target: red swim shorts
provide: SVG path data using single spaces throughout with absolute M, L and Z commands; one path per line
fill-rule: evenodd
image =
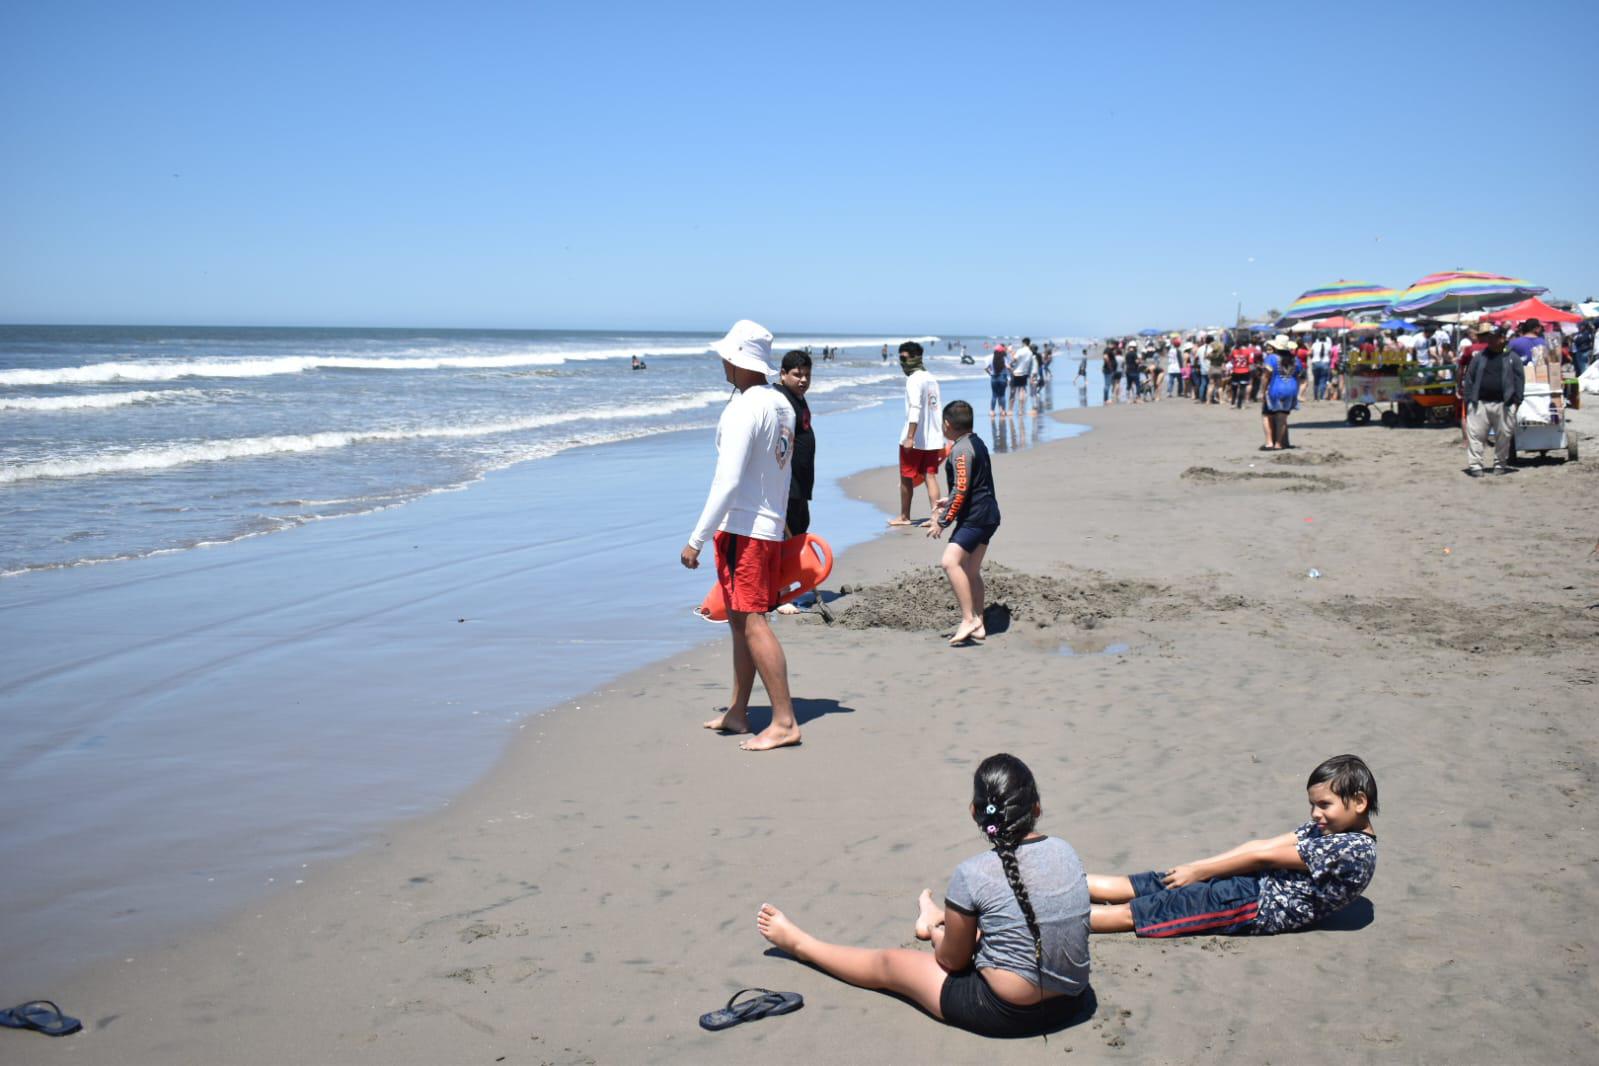
M 729 611 L 745 613 L 767 613 L 776 606 L 780 585 L 780 567 L 782 542 L 756 539 L 719 530 L 714 538 L 717 581 Z
M 899 448 L 899 463 L 901 476 L 910 479 L 912 483 L 918 485 L 922 483 L 928 474 L 935 474 L 946 453 L 941 449 L 926 450 L 909 448 L 902 445 Z

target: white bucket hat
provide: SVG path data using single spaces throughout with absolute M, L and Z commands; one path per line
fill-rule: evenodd
M 1279 333 L 1268 342 L 1268 346 L 1277 351 L 1291 351 L 1295 349 L 1295 344 L 1293 340 L 1285 334 Z
M 731 327 L 725 337 L 711 344 L 709 348 L 723 359 L 742 369 L 757 371 L 770 376 L 778 373 L 778 367 L 772 363 L 773 334 L 764 327 L 750 320 L 740 320 Z

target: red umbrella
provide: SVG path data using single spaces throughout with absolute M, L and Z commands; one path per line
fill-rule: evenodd
M 1521 302 L 1483 316 L 1484 320 L 1495 322 L 1517 322 L 1528 319 L 1535 319 L 1541 323 L 1579 323 L 1583 320 L 1581 316 L 1551 307 L 1535 296 Z
M 1358 328 L 1361 324 L 1342 316 L 1337 316 L 1331 318 L 1315 321 L 1313 325 L 1315 329 L 1338 330 L 1346 330 Z

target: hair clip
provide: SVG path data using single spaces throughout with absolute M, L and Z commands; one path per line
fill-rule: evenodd
M 988 835 L 992 836 L 997 834 L 997 825 L 987 825 L 986 830 Z
M 986 808 L 986 813 L 990 815 L 997 813 L 997 808 L 993 803 L 989 803 Z

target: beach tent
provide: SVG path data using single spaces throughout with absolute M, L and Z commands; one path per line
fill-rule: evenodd
M 1544 324 L 1555 323 L 1578 323 L 1582 321 L 1582 316 L 1551 307 L 1535 296 L 1514 305 L 1484 315 L 1484 320 L 1492 322 L 1519 322 L 1526 319 L 1534 319 Z
M 1317 324 L 1308 321 L 1302 321 L 1288 328 L 1288 332 L 1295 333 L 1301 333 L 1310 332 L 1321 327 Z
M 1142 337 L 1154 337 L 1164 335 L 1166 331 L 1158 329 L 1147 328 L 1139 331 L 1138 335 Z
M 1379 327 L 1384 330 L 1404 332 L 1414 331 L 1420 327 L 1401 319 L 1395 318 L 1391 318 L 1380 323 Z

